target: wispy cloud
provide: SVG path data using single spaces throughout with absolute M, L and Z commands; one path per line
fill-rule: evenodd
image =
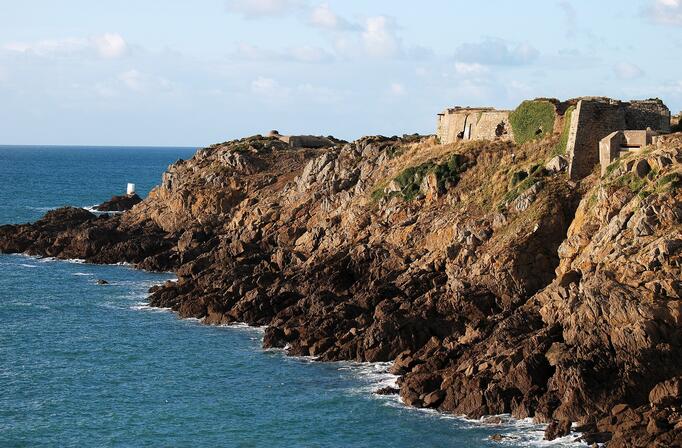
M 73 37 L 56 39 L 47 39 L 30 42 L 15 41 L 5 44 L 2 48 L 7 51 L 13 52 L 30 54 L 43 57 L 64 57 L 87 56 L 94 56 L 105 59 L 112 59 L 119 58 L 126 55 L 129 50 L 128 44 L 120 34 L 114 33 L 106 33 L 83 38 L 77 38 Z
M 389 93 L 393 96 L 399 97 L 400 96 L 404 96 L 407 92 L 405 87 L 403 83 L 394 82 L 390 84 L 389 89 Z
M 254 19 L 266 17 L 275 17 L 295 13 L 308 6 L 301 0 L 227 0 L 226 5 L 227 10 L 233 13 L 240 14 L 247 18 Z
M 340 102 L 350 93 L 327 87 L 314 85 L 310 83 L 305 83 L 294 85 L 285 85 L 273 78 L 260 76 L 250 82 L 251 92 L 266 102 L 273 103 L 285 103 L 295 99 L 297 104 L 304 102 L 323 104 L 332 104 Z
M 385 16 L 369 17 L 365 23 L 365 27 L 362 33 L 362 39 L 366 53 L 372 56 L 385 57 L 396 56 L 402 51 L 402 42 L 397 36 L 395 22 L 391 19 Z
M 341 17 L 331 9 L 327 3 L 323 3 L 311 8 L 309 14 L 309 18 L 308 20 L 311 25 L 315 27 L 333 31 L 354 30 L 360 29 L 359 25 Z
M 539 52 L 532 46 L 526 43 L 518 44 L 510 43 L 500 39 L 489 38 L 480 42 L 474 43 L 465 43 L 460 45 L 455 52 L 455 58 L 458 62 L 473 63 L 477 63 L 483 65 L 493 65 L 506 66 L 523 65 L 531 63 L 539 57 Z
M 682 25 L 682 0 L 649 0 L 650 2 L 644 13 L 653 20 L 658 23 L 669 25 Z
M 567 0 L 562 0 L 557 3 L 559 7 L 563 13 L 566 26 L 566 32 L 565 34 L 569 37 L 574 36 L 576 32 L 577 22 L 577 13 L 575 7 Z
M 460 75 L 467 76 L 486 74 L 489 70 L 486 66 L 478 63 L 472 63 L 457 62 L 455 65 L 455 72 Z
M 614 67 L 614 72 L 619 79 L 630 80 L 638 78 L 644 76 L 644 71 L 638 66 L 636 64 L 624 62 L 619 62 Z

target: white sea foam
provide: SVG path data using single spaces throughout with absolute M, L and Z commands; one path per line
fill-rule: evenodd
M 90 273 L 77 272 L 72 274 L 72 275 L 77 276 L 94 276 L 94 274 Z
M 44 206 L 40 207 L 30 206 L 25 206 L 26 209 L 34 210 L 39 211 L 45 212 L 59 208 L 59 206 Z
M 171 308 L 152 307 L 148 303 L 144 302 L 138 302 L 131 306 L 130 305 L 130 309 L 139 311 L 158 312 L 172 312 Z
M 120 211 L 101 211 L 94 209 L 100 204 L 96 204 L 94 205 L 81 207 L 89 212 L 94 214 L 98 216 L 102 215 L 115 214 L 120 214 L 124 212 Z
M 228 328 L 234 330 L 241 330 L 252 331 L 258 333 L 262 335 L 268 327 L 267 325 L 250 325 L 244 322 L 234 322 L 234 323 L 218 325 L 219 328 Z
M 38 266 L 36 265 L 20 263 L 19 266 L 29 268 L 37 268 Z

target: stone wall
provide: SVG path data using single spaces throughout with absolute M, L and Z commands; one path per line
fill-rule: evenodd
M 473 134 L 471 137 L 472 140 L 480 140 L 484 139 L 488 140 L 503 139 L 510 139 L 512 135 L 512 131 L 509 119 L 510 111 L 488 111 L 482 113 L 474 128 Z
M 648 127 L 653 130 L 657 130 L 667 134 L 671 129 L 671 114 L 669 109 L 661 100 L 653 100 L 633 101 L 625 105 L 627 129 L 638 130 L 643 130 Z
M 572 116 L 567 147 L 567 153 L 569 160 L 569 177 L 575 181 L 589 175 L 600 160 L 599 151 L 599 142 L 613 132 L 621 130 L 644 130 L 648 128 L 665 132 L 670 131 L 670 113 L 667 107 L 659 100 L 634 101 L 629 103 L 603 98 L 584 98 L 579 101 L 575 111 Z
M 437 132 L 437 136 L 442 144 L 451 143 L 460 140 L 481 140 L 512 139 L 512 131 L 509 122 L 509 111 L 501 111 L 490 108 L 457 108 L 449 109 L 438 115 Z

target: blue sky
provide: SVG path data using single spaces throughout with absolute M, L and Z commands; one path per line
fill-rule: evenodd
M 563 99 L 586 95 L 602 95 L 625 99 L 661 97 L 675 113 L 682 107 L 682 0 L 489 0 L 478 2 L 454 0 L 202 0 L 119 0 L 115 2 L 84 0 L 2 0 L 0 7 L 0 144 L 203 145 L 276 129 L 283 133 L 329 134 L 348 139 L 370 134 L 433 133 L 436 113 L 451 105 L 487 105 L 510 109 L 526 98 L 549 96 Z

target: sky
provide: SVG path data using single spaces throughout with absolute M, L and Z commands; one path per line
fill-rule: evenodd
M 350 140 L 365 135 L 433 134 L 436 114 L 444 108 L 461 105 L 513 108 L 524 99 L 539 97 L 569 98 L 597 94 L 626 100 L 661 97 L 674 113 L 682 110 L 682 0 L 482 0 L 478 2 L 455 0 L 102 0 L 0 0 L 0 144 L 202 146 L 277 129 L 280 133 L 330 135 Z

